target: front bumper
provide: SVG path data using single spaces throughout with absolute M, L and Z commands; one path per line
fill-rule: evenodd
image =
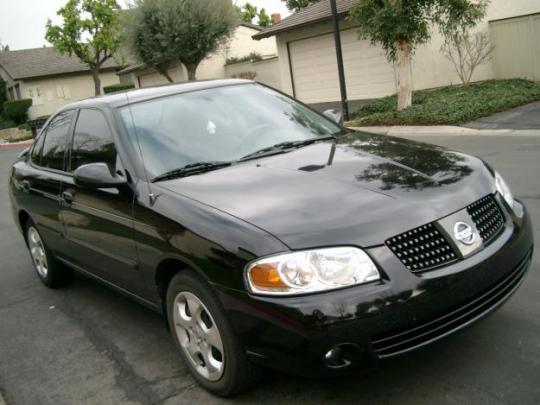
M 382 270 L 384 277 L 380 282 L 319 294 L 285 298 L 257 297 L 234 290 L 219 290 L 220 297 L 236 332 L 252 361 L 270 367 L 302 375 L 332 375 L 358 364 L 368 364 L 378 359 L 387 358 L 419 348 L 462 329 L 496 309 L 517 289 L 530 264 L 533 246 L 533 233 L 529 216 L 523 206 L 522 216 L 509 215 L 503 232 L 495 241 L 471 257 L 442 268 L 419 274 L 411 273 L 385 245 L 366 250 Z M 337 346 L 341 347 L 345 362 L 329 365 L 324 355 Z

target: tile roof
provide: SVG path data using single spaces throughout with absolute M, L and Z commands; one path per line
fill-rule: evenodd
M 330 2 L 327 0 L 320 0 L 283 19 L 280 23 L 267 27 L 259 33 L 252 36 L 255 39 L 260 39 L 265 38 L 287 31 L 318 22 L 324 21 L 331 18 Z M 347 13 L 349 10 L 358 0 L 336 0 L 337 9 L 338 15 Z
M 12 50 L 5 52 L 0 52 L 0 64 L 14 80 L 54 75 L 78 72 L 85 72 L 90 70 L 88 66 L 80 61 L 77 57 L 59 54 L 53 47 L 38 48 L 18 50 Z M 120 68 L 122 65 L 113 59 L 109 59 L 103 66 L 104 69 Z

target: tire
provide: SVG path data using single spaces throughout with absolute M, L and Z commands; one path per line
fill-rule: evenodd
M 25 225 L 25 237 L 27 245 L 34 268 L 40 279 L 48 288 L 58 288 L 69 284 L 73 278 L 73 270 L 58 262 L 52 253 L 47 247 L 35 225 L 30 218 Z
M 256 382 L 260 374 L 260 370 L 248 360 L 244 351 L 232 330 L 221 305 L 208 284 L 189 271 L 184 271 L 175 275 L 169 284 L 167 292 L 167 317 L 174 340 L 185 363 L 196 380 L 207 390 L 216 395 L 226 397 L 241 393 L 246 390 Z

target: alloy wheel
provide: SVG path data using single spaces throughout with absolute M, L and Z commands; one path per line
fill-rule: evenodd
M 210 381 L 218 381 L 222 376 L 224 371 L 225 361 L 224 350 L 221 335 L 213 318 L 209 311 L 199 298 L 190 292 L 185 291 L 177 294 L 174 300 L 173 314 L 174 328 L 181 347 L 199 375 Z
M 48 267 L 47 258 L 44 246 L 38 231 L 32 226 L 28 228 L 28 243 L 30 252 L 32 259 L 37 271 L 42 278 L 46 278 L 48 273 Z

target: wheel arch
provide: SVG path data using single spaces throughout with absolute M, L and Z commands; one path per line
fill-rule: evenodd
M 190 272 L 198 276 L 205 281 L 208 282 L 207 276 L 199 269 L 188 261 L 177 257 L 168 257 L 161 260 L 157 266 L 154 275 L 154 281 L 157 288 L 158 294 L 161 301 L 161 308 L 164 314 L 166 314 L 166 302 L 167 290 L 170 282 L 175 275 L 181 272 Z
M 26 226 L 28 222 L 31 218 L 28 212 L 23 209 L 19 210 L 17 217 L 18 215 L 19 228 L 21 231 L 23 235 L 25 242 L 27 238 L 26 231 Z

